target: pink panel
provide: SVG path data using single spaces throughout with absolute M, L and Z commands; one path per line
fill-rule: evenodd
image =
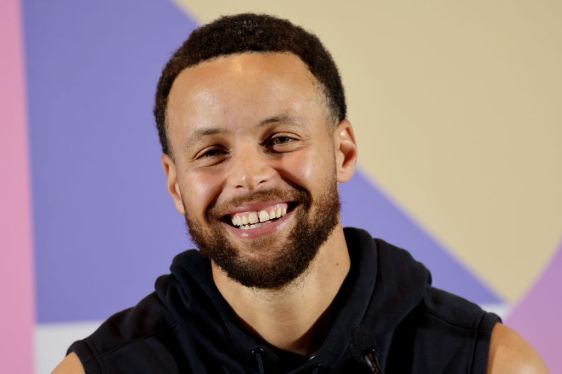
M 34 314 L 31 213 L 25 101 L 23 48 L 22 43 L 21 5 L 19 0 L 0 0 L 0 48 L 2 55 L 0 62 L 0 291 L 2 303 L 0 307 L 0 373 L 33 373 L 33 338 Z
M 507 323 L 528 340 L 545 359 L 549 368 L 552 373 L 562 373 L 562 363 L 560 341 L 562 334 L 562 294 L 560 290 L 562 283 L 562 244 L 543 274 L 535 285 L 508 318 Z

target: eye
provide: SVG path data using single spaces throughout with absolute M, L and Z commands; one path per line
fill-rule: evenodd
M 291 142 L 295 140 L 294 138 L 287 136 L 279 136 L 272 138 L 270 141 L 270 145 L 277 145 Z
M 288 151 L 292 150 L 296 145 L 298 141 L 297 137 L 286 134 L 279 134 L 271 137 L 266 140 L 263 145 L 267 148 L 277 152 L 281 152 Z
M 209 158 L 215 158 L 224 156 L 227 152 L 224 148 L 216 146 L 212 146 L 214 147 L 210 147 L 206 148 L 200 152 L 195 156 L 195 159 L 199 160 Z

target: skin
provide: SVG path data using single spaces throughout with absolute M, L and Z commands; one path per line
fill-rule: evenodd
M 223 204 L 261 189 L 276 188 L 284 189 L 298 187 L 307 190 L 313 198 L 322 193 L 327 183 L 348 181 L 356 170 L 357 150 L 351 124 L 346 120 L 334 124 L 317 82 L 299 58 L 289 53 L 245 53 L 218 58 L 184 70 L 175 81 L 171 91 L 167 115 L 169 123 L 168 133 L 174 158 L 164 155 L 162 161 L 167 177 L 168 190 L 180 214 L 187 213 L 202 226 L 213 224 L 205 214 L 214 204 Z M 252 331 L 276 347 L 300 354 L 311 354 L 318 348 L 330 323 L 330 305 L 349 270 L 349 258 L 341 222 L 336 227 L 305 272 L 288 285 L 274 290 L 248 288 L 228 277 L 216 264 L 212 263 L 212 275 L 218 289 L 245 325 Z M 539 355 L 519 336 L 505 325 L 497 324 L 493 331 L 489 359 L 488 373 L 548 373 L 547 369 Z M 275 252 L 281 250 L 294 223 L 290 216 L 282 226 L 265 234 L 274 240 L 267 240 L 268 245 L 260 247 L 253 242 L 256 238 L 243 238 L 224 226 L 228 240 L 237 248 L 239 256 L 248 261 L 268 261 Z M 83 369 L 78 357 L 72 352 L 53 373 L 82 373 Z M 314 213 L 316 208 L 313 202 L 309 215 Z M 266 139 L 279 139 L 271 143 Z
M 174 159 L 164 156 L 163 163 L 168 176 L 168 189 L 181 215 L 188 212 L 202 225 L 208 224 L 205 213 L 214 202 L 218 205 L 263 189 L 292 189 L 295 185 L 310 192 L 313 198 L 319 196 L 327 187 L 327 183 L 346 182 L 353 175 L 357 155 L 355 142 L 349 122 L 333 123 L 324 99 L 314 78 L 302 62 L 294 54 L 244 54 L 225 57 L 187 69 L 181 73 L 173 85 L 168 108 L 169 132 Z M 307 354 L 316 348 L 311 342 L 315 332 L 313 328 L 327 310 L 349 270 L 349 258 L 342 227 L 339 221 L 337 226 L 303 275 L 282 289 L 270 290 L 247 288 L 230 278 L 213 262 L 213 278 L 218 289 L 243 322 L 271 344 L 292 352 Z M 258 238 L 246 239 L 231 233 L 228 227 L 224 227 L 228 240 L 238 248 L 240 258 L 266 264 L 277 251 L 283 251 L 290 232 L 296 222 L 291 216 L 282 227 L 265 237 L 270 243 L 262 249 L 253 243 Z M 217 156 L 199 158 L 200 154 L 219 145 L 221 150 Z M 281 139 L 278 146 L 269 147 L 262 145 L 270 139 Z M 202 137 L 195 135 L 213 128 L 213 134 Z M 284 118 L 279 121 L 267 121 L 272 118 Z M 310 215 L 318 208 L 313 204 Z

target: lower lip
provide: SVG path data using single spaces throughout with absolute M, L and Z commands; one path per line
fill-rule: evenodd
M 292 210 L 282 217 L 268 223 L 263 224 L 258 227 L 251 229 L 243 229 L 237 228 L 225 223 L 223 223 L 228 229 L 231 232 L 236 236 L 240 238 L 247 239 L 251 239 L 258 238 L 263 236 L 270 235 L 280 230 L 287 224 L 289 219 L 293 216 L 295 210 Z

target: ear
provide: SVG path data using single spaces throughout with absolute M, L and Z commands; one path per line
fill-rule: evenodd
M 351 124 L 347 119 L 343 119 L 336 127 L 334 131 L 334 142 L 336 154 L 336 163 L 337 181 L 340 183 L 344 183 L 350 180 L 355 171 L 357 159 L 357 146 Z
M 167 190 L 169 194 L 172 198 L 176 207 L 176 208 L 181 215 L 185 215 L 185 210 L 181 194 L 181 191 L 177 182 L 177 176 L 176 167 L 175 163 L 169 155 L 163 153 L 162 158 L 162 164 L 167 177 Z

